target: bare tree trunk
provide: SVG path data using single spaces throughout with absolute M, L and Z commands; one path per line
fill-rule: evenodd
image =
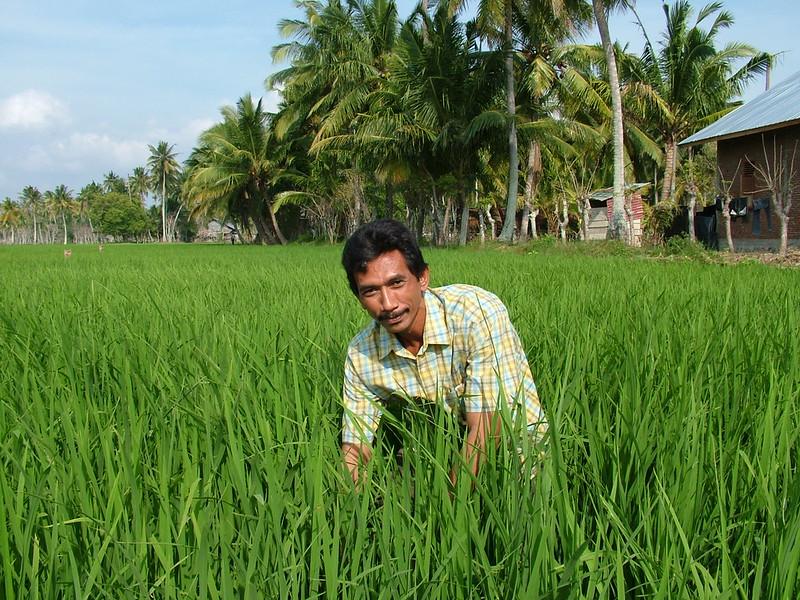
M 688 230 L 689 238 L 692 242 L 696 242 L 695 225 L 695 213 L 697 197 L 697 190 L 693 183 L 687 187 L 687 193 L 689 198 L 688 215 Z
M 584 242 L 589 240 L 589 221 L 591 212 L 591 207 L 589 195 L 582 198 L 582 234 Z
M 442 230 L 440 231 L 441 237 L 439 245 L 443 246 L 449 242 L 450 236 L 450 224 L 452 208 L 452 196 L 448 194 L 444 213 Z
M 558 214 L 560 209 L 561 216 L 558 220 L 559 231 L 562 242 L 566 243 L 567 240 L 566 231 L 568 224 L 568 200 L 566 195 L 562 193 L 560 199 L 556 201 L 556 214 Z M 561 206 L 559 208 L 559 200 L 560 202 Z
M 530 216 L 529 216 L 531 228 L 532 236 L 531 234 L 532 239 L 538 239 L 538 234 L 536 220 L 540 212 L 540 208 L 534 208 L 531 212 Z
M 610 228 L 613 237 L 617 239 L 625 239 L 624 194 L 624 160 L 623 147 L 624 142 L 622 112 L 622 106 L 619 80 L 613 45 L 610 35 L 605 9 L 602 0 L 592 0 L 593 9 L 607 61 L 612 102 L 613 122 L 613 150 L 614 164 L 613 187 L 613 210 Z
M 66 213 L 62 211 L 62 217 L 64 236 L 64 245 L 67 245 L 68 241 L 67 229 L 66 218 Z
M 485 238 L 486 240 L 485 231 L 485 222 L 484 215 L 483 211 L 479 209 L 478 212 L 479 230 L 480 242 L 482 246 L 485 244 Z
M 486 216 L 490 224 L 491 237 L 492 241 L 496 239 L 496 227 L 495 229 L 496 222 L 491 213 L 491 206 L 487 206 L 485 210 Z
M 516 124 L 513 35 L 512 22 L 512 0 L 505 0 L 505 17 L 504 21 L 505 33 L 505 61 L 507 110 L 509 122 L 508 136 L 509 152 L 509 173 L 508 177 L 506 209 L 503 226 L 499 238 L 502 242 L 512 242 L 516 221 L 518 182 L 518 152 Z
M 780 221 L 780 245 L 779 252 L 782 257 L 788 253 L 788 227 L 797 165 L 796 161 L 798 142 L 795 143 L 791 156 L 785 151 L 783 146 L 778 146 L 775 136 L 771 137 L 773 148 L 771 161 L 768 155 L 764 137 L 762 133 L 762 144 L 764 155 L 764 166 L 755 166 L 757 171 L 771 192 L 776 212 Z
M 523 242 L 527 240 L 530 214 L 533 209 L 533 205 L 542 168 L 541 153 L 540 145 L 536 141 L 530 140 L 528 148 L 528 155 L 524 199 L 524 207 L 523 211 L 519 239 Z
M 735 251 L 734 243 L 732 235 L 731 219 L 730 210 L 730 197 L 724 204 L 722 215 L 726 236 L 726 240 L 728 245 L 728 249 L 730 253 L 734 253 Z

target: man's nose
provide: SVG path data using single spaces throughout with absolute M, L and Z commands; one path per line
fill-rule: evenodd
M 396 303 L 394 297 L 391 295 L 389 289 L 383 288 L 380 292 L 381 311 L 385 312 L 389 312 L 396 307 Z

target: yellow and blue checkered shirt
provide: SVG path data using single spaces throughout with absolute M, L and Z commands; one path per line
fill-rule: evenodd
M 471 412 L 491 412 L 501 409 L 500 402 L 505 401 L 513 417 L 524 406 L 528 427 L 540 438 L 547 431 L 547 423 L 521 342 L 509 318 L 506 308 L 497 296 L 480 288 L 467 285 L 451 285 L 427 290 L 424 294 L 426 314 L 422 345 L 416 357 L 404 348 L 397 338 L 374 321 L 353 338 L 348 348 L 344 374 L 343 397 L 344 409 L 342 441 L 346 443 L 372 443 L 382 412 L 382 403 L 395 396 L 442 402 L 446 410 L 460 414 Z

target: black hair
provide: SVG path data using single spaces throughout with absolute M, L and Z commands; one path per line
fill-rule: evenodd
M 356 272 L 364 273 L 367 268 L 367 264 L 382 254 L 396 250 L 401 252 L 410 271 L 418 278 L 424 273 L 428 266 L 425 262 L 420 249 L 413 234 L 404 224 L 392 219 L 379 219 L 360 226 L 350 237 L 345 244 L 342 256 L 342 264 L 346 272 L 350 287 L 354 294 L 359 295 L 355 277 Z

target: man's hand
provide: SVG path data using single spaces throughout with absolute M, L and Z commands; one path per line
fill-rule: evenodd
M 495 444 L 499 443 L 501 428 L 500 415 L 496 412 L 490 412 L 482 413 L 472 412 L 466 414 L 467 434 L 462 453 L 465 462 L 473 476 L 477 476 L 480 464 L 485 458 L 486 454 L 487 440 L 493 439 Z M 455 488 L 457 478 L 457 471 L 454 465 L 450 475 L 451 482 Z
M 369 462 L 372 456 L 372 446 L 365 444 L 343 443 L 342 448 L 344 462 L 357 488 L 360 487 L 361 477 L 361 467 Z

